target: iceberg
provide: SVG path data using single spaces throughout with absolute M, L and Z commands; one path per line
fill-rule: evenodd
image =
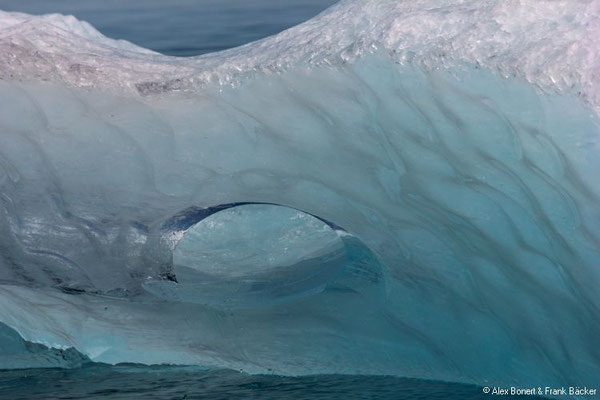
M 47 351 L 78 351 L 80 361 L 191 364 L 288 375 L 324 373 L 381 374 L 480 384 L 556 387 L 597 385 L 600 374 L 600 118 L 600 1 L 344 0 L 315 18 L 275 36 L 231 50 L 187 59 L 164 56 L 128 43 L 104 37 L 90 25 L 69 16 L 0 13 L 0 351 L 17 346 L 25 356 L 24 341 L 48 347 Z M 15 368 L 14 355 L 0 353 L 1 368 Z

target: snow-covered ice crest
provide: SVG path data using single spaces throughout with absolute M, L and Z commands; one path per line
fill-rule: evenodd
M 225 83 L 236 81 L 239 76 L 257 71 L 276 71 L 300 64 L 325 64 L 346 62 L 366 53 L 382 49 L 392 55 L 399 63 L 419 63 L 430 69 L 459 66 L 463 63 L 491 69 L 506 77 L 519 77 L 546 89 L 579 93 L 596 107 L 600 106 L 600 47 L 597 39 L 600 35 L 600 2 L 596 0 L 568 1 L 425 0 L 407 1 L 385 0 L 345 0 L 307 22 L 269 38 L 238 48 L 214 54 L 185 59 L 163 56 L 121 40 L 107 39 L 87 23 L 68 16 L 54 14 L 40 17 L 17 13 L 0 12 L 0 48 L 3 53 L 1 74 L 7 76 L 55 78 L 76 85 L 113 85 L 144 90 L 169 90 L 190 89 L 209 81 Z

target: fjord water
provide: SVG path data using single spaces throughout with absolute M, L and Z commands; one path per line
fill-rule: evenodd
M 3 368 L 21 369 L 2 372 L 2 396 L 9 398 L 149 398 L 320 398 L 483 398 L 483 384 L 523 387 L 596 384 L 600 369 L 597 282 L 600 253 L 598 88 L 594 76 L 600 57 L 586 40 L 596 32 L 599 1 L 564 3 L 558 12 L 554 2 L 434 1 L 359 0 L 347 0 L 311 22 L 251 46 L 197 58 L 169 58 L 102 37 L 88 25 L 62 15 L 40 18 L 0 13 L 0 189 L 0 302 L 0 321 L 6 324 L 0 344 Z M 232 204 L 252 203 L 286 205 L 284 212 L 266 214 L 238 215 Z M 230 229 L 237 224 L 256 237 L 250 246 L 240 246 Z M 215 271 L 196 260 L 207 257 L 233 263 Z M 225 211 L 192 224 L 180 224 L 214 209 Z M 22 369 L 43 366 L 67 369 Z M 292 227 L 292 236 L 278 227 Z M 164 363 L 197 367 L 149 365 Z M 443 384 L 440 380 L 474 384 Z
M 125 364 L 114 366 L 95 364 L 72 370 L 21 370 L 5 371 L 0 374 L 0 398 L 14 400 L 85 399 L 130 400 L 191 400 L 242 399 L 275 400 L 287 399 L 304 400 L 388 399 L 401 400 L 478 400 L 486 397 L 478 386 L 383 376 L 326 375 L 291 377 L 268 375 L 249 375 L 229 370 L 210 370 L 188 367 L 143 366 L 132 364 Z M 523 396 L 501 396 L 505 400 L 523 400 Z M 536 396 L 526 396 L 528 400 L 542 399 Z

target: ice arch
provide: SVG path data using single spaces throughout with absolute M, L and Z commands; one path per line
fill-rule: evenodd
M 364 243 L 334 223 L 296 209 L 271 203 L 239 202 L 205 208 L 191 207 L 168 220 L 163 226 L 158 248 L 164 248 L 167 268 L 161 280 L 150 280 L 144 284 L 144 288 L 155 295 L 173 301 L 190 302 L 228 308 L 246 308 L 296 299 L 321 292 L 336 281 L 340 282 L 344 273 L 357 268 L 351 259 L 359 255 L 367 260 L 362 263 L 363 272 L 369 271 L 371 278 L 383 284 L 382 268 L 375 256 Z

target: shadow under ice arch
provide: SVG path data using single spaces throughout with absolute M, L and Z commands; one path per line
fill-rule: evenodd
M 383 294 L 383 268 L 375 255 L 362 241 L 335 223 L 313 214 L 295 208 L 267 202 L 235 202 L 206 208 L 190 207 L 167 220 L 159 230 L 158 245 L 160 251 L 155 255 L 161 263 L 161 279 L 150 279 L 142 285 L 148 292 L 170 301 L 202 304 L 219 308 L 249 308 L 296 300 L 330 290 L 347 290 L 360 292 L 367 286 L 377 286 Z

